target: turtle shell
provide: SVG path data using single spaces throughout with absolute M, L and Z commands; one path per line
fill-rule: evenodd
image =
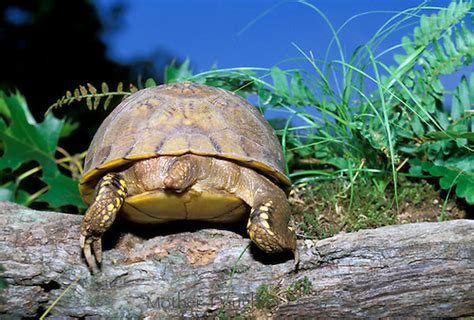
M 80 185 L 80 191 L 86 203 L 90 203 L 95 186 L 100 178 L 109 172 L 117 172 L 126 168 L 138 160 L 164 155 L 172 155 L 193 154 L 217 157 L 235 162 L 261 173 L 286 190 L 290 183 L 284 172 L 284 161 L 281 146 L 272 128 L 256 108 L 238 95 L 222 89 L 189 82 L 184 82 L 158 86 L 141 90 L 133 94 L 117 106 L 104 121 L 96 133 L 88 150 L 85 161 L 84 170 Z

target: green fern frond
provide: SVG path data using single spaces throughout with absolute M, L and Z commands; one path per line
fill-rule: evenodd
M 124 90 L 122 81 L 119 83 L 115 91 L 110 91 L 107 83 L 103 82 L 101 85 L 101 91 L 99 92 L 96 87 L 88 83 L 84 86 L 81 85 L 72 91 L 67 90 L 65 95 L 58 99 L 55 103 L 50 106 L 46 112 L 46 114 L 50 112 L 53 109 L 72 104 L 74 102 L 81 102 L 82 100 L 86 100 L 86 104 L 89 110 L 96 110 L 100 106 L 102 101 L 104 101 L 103 108 L 107 109 L 114 97 L 120 97 L 122 99 L 139 90 L 134 84 L 130 84 L 128 90 Z
M 453 27 L 461 22 L 469 12 L 472 6 L 472 2 L 470 1 L 465 2 L 461 0 L 459 3 L 452 1 L 448 8 L 442 9 L 436 14 L 430 16 L 422 15 L 420 19 L 420 25 L 414 29 L 414 39 L 413 44 L 415 49 L 421 47 L 427 47 L 433 40 L 441 38 L 444 33 L 449 32 Z
M 466 18 L 470 13 L 473 1 L 453 1 L 448 7 L 430 16 L 422 15 L 419 26 L 414 29 L 413 41 L 407 37 L 403 37 L 402 46 L 406 54 L 396 55 L 395 59 L 400 65 L 417 50 L 422 50 L 416 61 L 418 66 L 408 71 L 400 77 L 404 90 L 400 93 L 409 102 L 413 101 L 415 105 L 423 109 L 422 116 L 423 120 L 428 120 L 439 108 L 439 102 L 443 100 L 443 95 L 447 92 L 439 76 L 451 74 L 459 70 L 464 66 L 470 64 L 474 57 L 474 35 L 470 29 L 472 29 L 472 22 L 465 23 Z
M 395 60 L 400 64 L 404 61 L 415 51 L 422 48 L 423 52 L 418 58 L 417 64 L 421 66 L 421 70 L 416 70 L 405 75 L 404 83 L 407 88 L 412 89 L 415 96 L 424 97 L 430 95 L 435 98 L 440 98 L 442 93 L 445 92 L 444 87 L 439 78 L 440 75 L 451 74 L 458 70 L 465 65 L 471 62 L 474 56 L 474 36 L 467 26 L 464 20 L 471 10 L 472 5 L 472 1 L 466 2 L 462 1 L 458 2 L 453 1 L 448 8 L 430 16 L 422 15 L 420 21 L 420 25 L 414 29 L 414 35 L 412 40 L 406 36 L 402 38 L 402 46 L 406 53 L 402 55 L 396 55 Z M 434 99 L 430 98 L 422 98 L 419 103 L 428 108 L 429 112 L 434 112 Z
M 473 111 L 474 101 L 474 72 L 472 72 L 468 81 L 467 76 L 462 76 L 460 83 L 454 91 L 452 102 L 450 115 L 453 125 L 460 126 L 464 127 L 466 131 L 474 132 L 474 115 Z

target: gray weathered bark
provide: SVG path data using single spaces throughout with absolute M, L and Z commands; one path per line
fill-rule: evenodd
M 90 275 L 82 259 L 78 243 L 81 216 L 49 212 L 39 212 L 7 203 L 0 203 L 0 264 L 5 270 L 2 275 L 8 283 L 0 302 L 0 315 L 38 317 L 75 279 L 80 278 L 64 295 L 49 315 L 69 317 L 140 318 L 209 317 L 216 316 L 222 308 L 229 314 L 246 311 L 257 317 L 270 315 L 277 318 L 326 317 L 456 317 L 474 315 L 474 221 L 462 220 L 439 223 L 420 223 L 388 227 L 345 234 L 319 241 L 300 241 L 301 266 L 295 273 L 292 259 L 273 261 L 271 257 L 256 254 L 258 250 L 247 250 L 242 256 L 232 277 L 232 270 L 239 256 L 249 243 L 248 239 L 230 231 L 206 230 L 157 236 L 146 240 L 130 234 L 122 234 L 113 244 L 112 249 L 106 251 L 101 274 Z M 255 304 L 261 299 L 255 295 L 258 285 L 267 284 L 274 288 L 286 288 L 305 277 L 312 282 L 312 292 L 291 302 L 284 301 L 285 294 L 276 294 L 278 305 L 264 312 L 256 309 Z

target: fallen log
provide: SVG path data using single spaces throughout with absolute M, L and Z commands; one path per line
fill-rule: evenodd
M 458 317 L 474 315 L 474 221 L 460 220 L 438 223 L 420 223 L 392 226 L 352 233 L 344 233 L 321 241 L 299 240 L 301 260 L 300 268 L 296 272 L 291 257 L 264 255 L 253 249 L 245 250 L 249 243 L 249 239 L 231 231 L 208 229 L 190 232 L 180 232 L 148 237 L 119 230 L 118 235 L 108 240 L 101 272 L 92 276 L 85 265 L 79 247 L 79 225 L 82 217 L 77 215 L 35 211 L 3 201 L 0 205 L 0 264 L 4 270 L 2 274 L 8 285 L 0 294 L 0 316 L 27 317 L 37 318 L 57 300 L 49 315 L 68 318 L 176 318 L 215 317 L 220 314 L 232 315 L 244 313 L 256 317 L 290 318 L 329 317 L 363 318 L 396 317 Z

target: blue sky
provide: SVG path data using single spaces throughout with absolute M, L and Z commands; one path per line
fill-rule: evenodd
M 298 58 L 302 56 L 294 46 L 293 42 L 306 52 L 312 51 L 316 58 L 323 58 L 331 37 L 330 29 L 319 14 L 304 4 L 293 1 L 246 0 L 122 0 L 126 7 L 120 29 L 115 33 L 104 36 L 109 48 L 109 55 L 116 60 L 126 62 L 138 57 L 144 57 L 156 52 L 164 51 L 179 59 L 190 58 L 195 72 L 204 71 L 215 65 L 221 68 L 234 67 L 270 67 L 292 58 Z M 423 1 L 405 0 L 315 0 L 310 2 L 324 13 L 336 29 L 352 16 L 366 12 L 377 11 L 357 18 L 347 25 L 340 35 L 342 45 L 347 57 L 359 45 L 363 44 L 372 37 L 378 28 L 398 11 L 420 5 Z M 414 26 L 410 26 L 393 33 L 384 43 L 379 52 L 398 43 L 403 35 L 411 32 Z M 434 0 L 427 3 L 432 7 L 449 5 L 450 0 Z M 96 0 L 99 9 L 116 2 L 116 0 Z M 381 60 L 389 64 L 393 62 L 392 54 L 388 54 Z M 309 63 L 297 62 L 297 66 L 310 70 Z M 337 58 L 337 50 L 333 50 L 329 59 Z

